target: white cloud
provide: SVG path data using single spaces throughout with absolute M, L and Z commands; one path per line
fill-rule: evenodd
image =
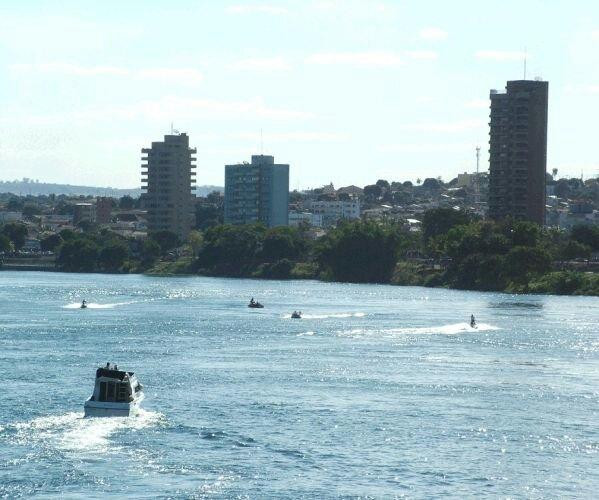
M 419 37 L 424 40 L 435 41 L 446 39 L 448 35 L 448 33 L 442 29 L 435 27 L 429 27 L 422 29 L 419 33 Z
M 51 62 L 49 63 L 27 64 L 16 64 L 11 66 L 11 70 L 18 73 L 26 72 L 47 73 L 54 73 L 68 76 L 87 77 L 112 76 L 113 77 L 130 77 L 144 79 L 158 80 L 184 84 L 199 84 L 203 79 L 202 73 L 193 68 L 156 68 L 134 69 L 112 66 L 104 66 L 100 65 L 92 66 L 85 66 L 59 62 Z
M 133 72 L 133 76 L 139 76 L 139 78 L 160 80 L 172 82 L 177 82 L 193 84 L 199 84 L 203 79 L 203 74 L 197 70 L 192 68 L 151 68 L 149 69 L 144 69 Z
M 397 66 L 402 63 L 400 55 L 394 52 L 382 51 L 370 51 L 368 52 L 334 52 L 313 54 L 306 59 L 306 63 L 311 64 L 331 65 L 336 64 L 360 66 L 381 67 Z
M 225 11 L 230 14 L 250 14 L 254 13 L 263 14 L 277 15 L 286 14 L 288 11 L 284 8 L 279 6 L 264 4 L 257 4 L 253 5 L 232 5 L 227 7 Z
M 256 133 L 250 133 L 247 132 L 243 133 L 235 134 L 235 137 L 254 141 L 258 141 L 262 138 L 265 142 L 339 142 L 348 140 L 347 136 L 343 134 L 327 132 L 295 132 L 273 133 L 269 133 L 261 135 Z
M 176 96 L 166 96 L 160 99 L 142 101 L 128 105 L 110 108 L 93 108 L 56 114 L 34 116 L 20 115 L 17 120 L 21 124 L 46 126 L 67 123 L 71 124 L 78 123 L 86 124 L 93 121 L 130 120 L 141 119 L 165 123 L 173 121 L 203 119 L 208 116 L 214 119 L 222 119 L 259 118 L 277 120 L 294 120 L 312 117 L 313 113 L 285 108 L 271 107 L 264 103 L 263 99 L 259 98 L 243 101 L 226 101 L 214 99 L 203 99 L 183 98 Z M 2 116 L 0 124 L 5 121 Z
M 110 76 L 127 76 L 130 72 L 123 68 L 111 66 L 104 66 L 100 65 L 94 66 L 81 66 L 67 63 L 57 62 L 48 62 L 50 63 L 28 64 L 15 64 L 11 66 L 11 71 L 20 72 L 60 73 L 61 74 L 75 76 L 101 76 L 105 75 Z
M 409 58 L 417 60 L 434 60 L 438 59 L 438 53 L 434 51 L 426 50 L 415 50 L 411 51 L 406 51 L 406 54 Z
M 509 51 L 487 50 L 480 50 L 475 53 L 475 57 L 479 59 L 485 60 L 506 61 L 521 61 L 526 57 L 526 53 L 521 51 Z
M 484 109 L 489 108 L 491 102 L 487 99 L 474 99 L 467 102 L 466 105 L 467 108 L 480 109 Z
M 421 123 L 404 125 L 402 128 L 406 130 L 421 132 L 442 132 L 449 133 L 460 132 L 468 130 L 480 128 L 485 126 L 485 122 L 478 119 L 465 119 L 452 122 L 447 122 Z
M 399 143 L 401 144 L 383 145 L 378 147 L 377 150 L 381 152 L 422 153 L 447 153 L 449 152 L 454 153 L 472 150 L 473 145 L 469 143 Z
M 231 69 L 243 71 L 287 71 L 291 69 L 291 65 L 282 57 L 275 57 L 271 58 L 250 58 L 237 61 L 230 65 Z

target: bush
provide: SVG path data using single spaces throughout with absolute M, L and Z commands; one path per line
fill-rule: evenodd
M 411 262 L 401 261 L 396 264 L 391 281 L 392 284 L 409 286 L 422 285 L 423 283 L 423 271 L 420 265 Z
M 314 263 L 310 262 L 297 262 L 293 267 L 289 276 L 294 279 L 316 279 L 318 276 L 318 265 Z

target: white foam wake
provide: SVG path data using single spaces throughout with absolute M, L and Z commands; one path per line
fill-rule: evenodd
M 111 309 L 118 306 L 126 305 L 135 303 L 135 301 L 127 301 L 129 302 L 107 303 L 102 304 L 98 303 L 87 303 L 87 308 L 92 309 Z M 81 309 L 81 302 L 76 302 L 61 306 L 65 309 Z
M 124 429 L 137 430 L 156 425 L 165 418 L 162 414 L 141 409 L 136 416 L 126 417 L 84 418 L 82 413 L 71 412 L 63 415 L 53 415 L 36 418 L 26 422 L 10 424 L 4 428 L 4 432 L 14 431 L 14 439 L 19 443 L 32 442 L 41 442 L 65 450 L 77 451 L 83 450 L 104 452 L 110 448 L 110 436 L 116 432 Z
M 338 318 L 363 317 L 364 317 L 366 313 L 360 312 L 353 313 L 342 313 L 320 314 L 306 314 L 302 313 L 302 319 L 315 319 Z M 282 317 L 287 319 L 291 318 L 291 314 L 287 314 Z
M 499 330 L 499 327 L 484 323 L 478 323 L 476 327 L 472 328 L 469 323 L 457 323 L 453 324 L 425 327 L 398 328 L 384 329 L 356 329 L 340 331 L 338 335 L 351 337 L 358 336 L 379 335 L 388 336 L 411 335 L 454 335 L 466 333 L 475 333 L 479 332 Z

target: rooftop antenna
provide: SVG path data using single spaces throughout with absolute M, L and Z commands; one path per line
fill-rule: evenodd
M 524 80 L 526 80 L 527 66 L 527 49 L 525 46 L 524 55 L 523 65 L 524 73 Z
M 171 135 L 175 134 L 174 133 L 174 125 L 172 121 L 171 123 Z
M 260 154 L 263 155 L 263 130 L 261 127 L 260 132 Z
M 480 203 L 479 182 L 480 182 L 479 175 L 480 154 L 480 150 L 481 150 L 480 146 L 476 146 L 476 169 L 475 190 L 475 204 Z

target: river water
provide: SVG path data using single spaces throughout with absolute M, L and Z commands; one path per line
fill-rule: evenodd
M 450 497 L 596 497 L 599 486 L 599 300 L 595 298 L 514 295 L 389 286 L 220 279 L 20 272 L 0 272 L 0 497 L 124 498 L 213 498 Z M 147 393 L 140 416 L 129 418 L 83 418 L 83 403 L 92 391 L 95 368 L 110 361 L 137 373 Z M 245 306 L 251 295 L 267 306 L 260 311 Z M 472 330 L 466 322 L 475 313 L 480 328 Z M 303 310 L 303 319 L 289 319 L 294 309 Z M 91 304 L 85 311 L 77 307 L 83 297 Z

